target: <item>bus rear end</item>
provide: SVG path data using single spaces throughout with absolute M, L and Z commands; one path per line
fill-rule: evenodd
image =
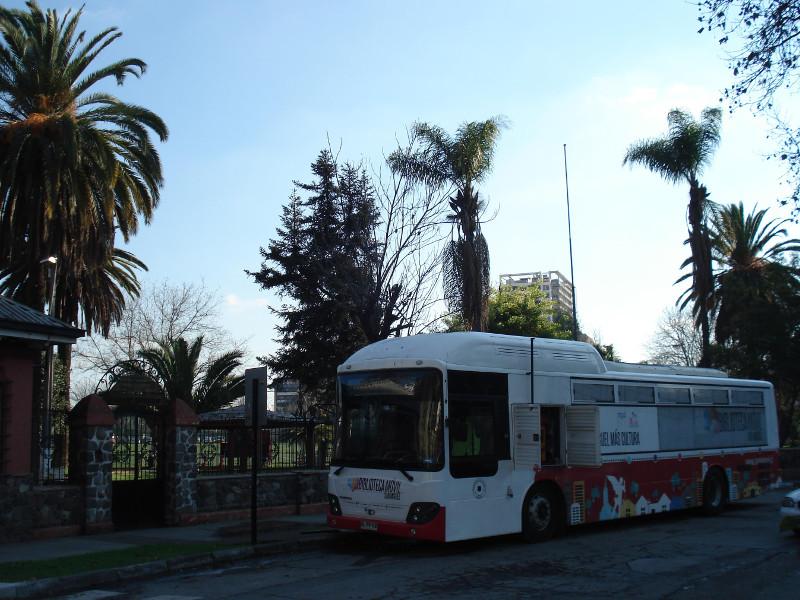
M 335 529 L 364 531 L 408 538 L 445 541 L 445 511 L 441 495 L 444 460 L 444 408 L 441 370 L 434 368 L 395 368 L 340 373 L 338 386 L 341 416 L 336 455 L 330 470 L 328 486 L 329 495 L 328 524 Z

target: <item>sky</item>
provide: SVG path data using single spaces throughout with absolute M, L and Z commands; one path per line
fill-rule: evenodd
M 494 217 L 483 229 L 489 245 L 493 284 L 501 274 L 557 269 L 570 278 L 563 145 L 567 144 L 577 309 L 582 328 L 632 363 L 646 358 L 649 340 L 663 311 L 674 303 L 682 288 L 673 285 L 688 250 L 685 245 L 688 185 L 670 185 L 642 167 L 621 166 L 627 147 L 636 140 L 664 135 L 668 110 L 678 107 L 698 115 L 705 106 L 719 106 L 720 90 L 731 80 L 724 53 L 713 35 L 698 35 L 697 7 L 683 0 L 538 2 L 380 2 L 152 1 L 86 0 L 82 25 L 90 34 L 113 25 L 125 34 L 99 57 L 100 64 L 124 57 L 139 57 L 149 64 L 145 75 L 113 90 L 121 99 L 146 106 L 164 118 L 171 132 L 168 142 L 158 145 L 166 178 L 160 204 L 150 225 L 142 228 L 127 247 L 150 267 L 143 282 L 202 283 L 221 297 L 221 322 L 235 338 L 246 340 L 251 358 L 274 351 L 275 321 L 267 309 L 279 300 L 261 289 L 243 272 L 260 268 L 259 248 L 273 238 L 281 209 L 297 180 L 310 180 L 310 164 L 330 140 L 344 159 L 378 165 L 415 120 L 435 123 L 452 132 L 462 123 L 502 115 L 510 122 L 497 144 L 494 170 L 479 186 Z M 775 200 L 788 191 L 781 186 L 782 166 L 766 157 L 772 149 L 767 122 L 744 109 L 723 117 L 721 146 L 701 178 L 715 201 L 770 209 L 771 217 L 787 217 Z M 42 6 L 62 11 L 78 4 L 40 0 Z

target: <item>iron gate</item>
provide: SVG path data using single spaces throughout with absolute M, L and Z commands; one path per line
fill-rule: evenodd
M 115 423 L 113 433 L 112 471 L 113 521 L 117 527 L 140 527 L 157 526 L 163 524 L 163 496 L 162 473 L 160 457 L 163 444 L 163 429 L 156 411 L 118 409 L 115 413 Z

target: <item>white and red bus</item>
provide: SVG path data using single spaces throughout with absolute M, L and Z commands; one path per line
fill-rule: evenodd
M 567 526 L 694 507 L 716 514 L 728 502 L 756 495 L 778 480 L 777 417 L 772 386 L 766 382 L 734 379 L 715 369 L 624 364 L 604 361 L 591 344 L 480 333 L 451 333 L 388 339 L 363 348 L 339 367 L 338 390 L 341 414 L 336 456 L 329 474 L 328 524 L 335 529 L 363 530 L 410 538 L 451 541 L 520 532 L 531 541 L 548 539 Z

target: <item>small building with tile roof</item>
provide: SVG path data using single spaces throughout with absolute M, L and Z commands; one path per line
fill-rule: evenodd
M 43 393 L 41 382 L 43 355 L 48 346 L 59 344 L 74 344 L 85 332 L 62 321 L 0 295 L 0 475 L 26 475 L 34 473 L 38 458 L 37 440 Z

